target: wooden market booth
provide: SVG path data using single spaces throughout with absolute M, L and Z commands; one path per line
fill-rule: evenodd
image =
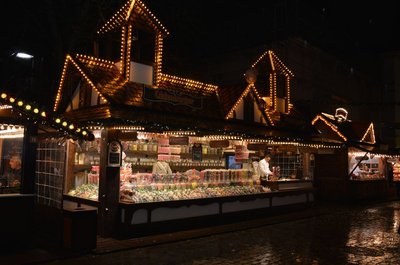
M 53 111 L 85 124 L 95 135 L 95 141 L 67 142 L 66 166 L 64 184 L 64 203 L 73 202 L 98 208 L 99 235 L 105 236 L 128 237 L 233 221 L 249 217 L 267 215 L 287 208 L 308 206 L 314 200 L 313 195 L 314 160 L 317 150 L 341 148 L 337 143 L 324 144 L 310 141 L 309 123 L 296 119 L 296 111 L 290 101 L 290 86 L 294 75 L 272 51 L 266 51 L 251 66 L 242 85 L 234 87 L 223 87 L 162 73 L 163 40 L 169 32 L 141 1 L 128 1 L 98 32 L 100 36 L 109 35 L 119 36 L 120 42 L 117 46 L 103 47 L 99 41 L 99 57 L 104 50 L 104 59 L 86 55 L 67 55 Z M 272 153 L 276 180 L 262 188 L 252 168 L 252 161 L 260 157 L 265 150 Z
M 78 125 L 61 116 L 53 116 L 51 112 L 33 102 L 14 96 L 6 91 L 0 91 L 0 152 L 1 156 L 0 165 L 0 210 L 2 214 L 0 225 L 3 229 L 1 245 L 3 251 L 15 247 L 23 248 L 29 246 L 32 242 L 36 222 L 37 210 L 44 206 L 52 207 L 57 206 L 57 196 L 62 196 L 62 191 L 53 184 L 63 176 L 62 169 L 63 164 L 62 160 L 63 152 L 57 152 L 57 149 L 62 149 L 59 139 L 75 139 L 90 140 L 93 136 L 89 131 L 85 130 Z
M 390 153 L 387 146 L 377 142 L 373 123 L 367 123 L 351 121 L 347 118 L 348 112 L 342 108 L 337 108 L 335 115 L 324 113 L 320 113 L 313 119 L 312 123 L 319 133 L 319 141 L 342 144 L 344 148 L 328 151 L 330 152 L 318 152 L 316 159 L 315 186 L 318 191 L 318 198 L 329 200 L 348 200 L 352 201 L 382 199 L 390 199 L 394 197 L 393 177 L 388 175 L 388 166 L 387 162 L 388 158 L 394 158 L 398 156 Z

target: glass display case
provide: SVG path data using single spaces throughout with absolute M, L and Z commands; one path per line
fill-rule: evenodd
M 21 188 L 21 179 L 22 157 L 24 130 L 22 126 L 17 125 L 5 124 L 1 124 L 0 133 L 0 152 L 1 156 L 0 165 L 0 194 L 19 193 Z
M 381 180 L 386 178 L 385 159 L 379 155 L 369 154 L 365 152 L 361 152 L 356 149 L 350 149 L 349 152 L 349 164 L 348 162 L 350 179 L 353 180 L 363 181 L 374 180 Z
M 393 174 L 393 181 L 398 182 L 400 182 L 400 163 L 397 158 L 395 162 L 394 160 L 392 164 Z
M 177 137 L 156 133 L 148 133 L 140 132 L 130 138 L 125 137 L 120 141 L 122 149 L 122 164 L 120 168 L 120 202 L 135 203 L 170 201 L 263 193 L 272 191 L 269 186 L 260 186 L 260 181 L 255 170 L 252 165 L 253 160 L 259 158 L 263 150 L 252 151 L 245 148 L 246 156 L 237 156 L 235 147 L 248 143 L 241 141 L 229 140 L 227 145 L 222 147 L 211 147 L 210 140 L 206 137 Z M 91 200 L 98 200 L 100 167 L 100 153 L 105 151 L 100 147 L 100 139 L 96 138 L 94 142 L 74 142 L 69 149 L 68 153 L 71 158 L 67 159 L 72 166 L 67 170 L 66 191 L 67 195 Z M 271 167 L 281 169 L 276 171 L 276 180 L 286 182 L 291 181 L 290 189 L 295 189 L 298 182 L 299 188 L 305 187 L 300 181 L 310 181 L 313 176 L 312 154 L 308 151 L 300 153 L 298 148 L 287 146 L 278 151 L 274 152 Z
M 208 169 L 203 171 L 191 170 L 181 173 L 175 173 L 171 175 L 161 175 L 149 173 L 138 173 L 130 175 L 125 175 L 121 180 L 121 190 L 120 195 L 121 201 L 135 203 L 178 200 L 216 197 L 251 194 L 268 191 L 260 185 L 260 181 L 252 179 L 252 171 L 248 170 L 242 170 Z
M 99 182 L 100 164 L 100 138 L 98 137 L 93 141 L 76 141 L 73 143 L 69 142 L 68 149 L 68 156 L 67 158 L 69 166 L 67 172 L 66 185 L 65 190 L 68 195 L 97 201 L 98 199 Z

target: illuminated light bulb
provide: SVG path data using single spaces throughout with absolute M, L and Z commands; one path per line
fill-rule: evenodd
M 27 110 L 31 110 L 32 106 L 31 108 L 31 105 L 26 105 L 25 108 Z
M 46 117 L 46 113 L 43 111 L 42 110 L 41 115 L 42 117 Z
M 23 107 L 23 101 L 18 101 L 17 105 L 21 107 L 22 105 Z
M 69 127 L 70 130 L 73 130 L 75 128 L 73 124 L 72 123 Z
M 82 131 L 82 135 L 87 135 L 87 132 L 86 131 Z
M 7 94 L 6 93 L 2 93 L 1 96 L 1 98 L 5 99 L 7 96 Z
M 9 101 L 12 103 L 16 102 L 15 101 L 15 99 L 11 97 L 10 99 L 9 97 Z
M 79 133 L 81 130 L 80 128 L 76 128 L 78 129 L 75 131 Z
M 61 119 L 60 118 L 56 118 L 55 121 L 56 123 L 60 123 L 61 121 Z
M 65 128 L 68 124 L 65 120 L 62 124 Z
M 38 112 L 39 114 L 39 109 L 36 108 L 32 111 L 37 114 Z

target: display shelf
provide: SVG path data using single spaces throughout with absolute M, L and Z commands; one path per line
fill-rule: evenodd
M 204 154 L 203 152 L 202 156 L 203 160 L 207 159 L 210 159 L 214 158 L 216 160 L 222 159 L 223 157 L 222 155 L 216 154 Z M 180 154 L 182 159 L 191 159 L 192 157 L 192 153 L 182 153 Z
M 97 150 L 76 150 L 75 152 L 80 154 L 83 153 L 91 154 L 100 155 L 100 152 Z
M 158 153 L 155 151 L 138 151 L 128 150 L 124 150 L 125 154 L 128 156 L 144 156 L 149 155 L 147 156 L 152 156 L 156 157 Z

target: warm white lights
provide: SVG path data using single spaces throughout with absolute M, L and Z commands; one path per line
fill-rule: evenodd
M 375 144 L 376 142 L 374 130 L 374 126 L 373 123 L 371 123 L 363 136 L 361 140 L 361 141 L 368 142 L 372 144 Z M 369 134 L 370 138 L 368 140 L 368 136 Z
M 338 130 L 337 126 L 336 126 L 327 120 L 322 116 L 321 115 L 317 115 L 312 121 L 312 125 L 316 125 L 314 124 L 319 120 L 323 121 L 328 127 L 332 129 L 332 131 L 333 131 L 345 141 L 347 141 L 347 138 Z
M 181 85 L 185 87 L 187 89 L 198 91 L 206 93 L 213 93 L 217 90 L 218 86 L 204 83 L 197 81 L 174 76 L 161 73 L 161 81 L 173 84 Z
M 184 136 L 192 136 L 196 135 L 196 132 L 192 131 L 164 131 L 163 134 L 165 135 Z
M 146 7 L 142 1 L 138 0 L 128 0 L 123 7 L 112 16 L 100 29 L 97 33 L 100 34 L 108 32 L 114 29 L 119 27 L 127 22 L 131 19 L 133 13 L 145 20 L 146 20 L 146 23 L 156 30 L 162 32 L 164 36 L 168 35 L 169 33 L 167 30 L 148 8 Z
M 144 127 L 140 126 L 115 126 L 110 128 L 111 129 L 117 130 L 130 131 L 143 131 L 144 129 Z
M 69 65 L 70 61 L 84 78 L 89 85 L 91 86 L 93 90 L 97 92 L 98 95 L 103 102 L 107 102 L 107 101 L 100 92 L 95 85 L 86 74 L 72 58 L 70 55 L 67 55 L 65 61 L 63 70 L 57 94 L 55 101 L 54 108 L 53 110 L 56 111 L 59 105 L 61 99 L 62 91 L 63 84 L 66 77 L 67 69 Z M 84 55 L 78 55 L 78 57 L 82 58 L 86 58 L 85 57 Z M 88 57 L 88 60 L 93 60 L 94 57 Z M 106 62 L 105 60 L 104 65 L 108 64 L 107 60 Z M 101 59 L 97 59 L 100 60 L 101 62 Z

